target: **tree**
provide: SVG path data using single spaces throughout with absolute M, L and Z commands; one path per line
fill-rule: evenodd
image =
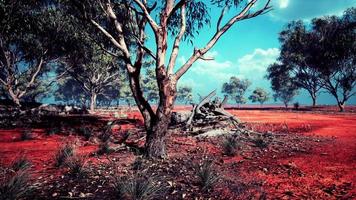
M 298 21 L 289 23 L 286 27 L 280 34 L 279 39 L 281 43 L 281 51 L 280 56 L 278 59 L 282 64 L 271 65 L 268 70 L 270 75 L 279 75 L 275 72 L 282 71 L 286 71 L 282 73 L 288 73 L 290 79 L 294 80 L 295 84 L 299 88 L 305 89 L 309 94 L 312 100 L 312 105 L 316 107 L 317 95 L 323 85 L 319 80 L 320 76 L 320 72 L 313 65 L 311 61 L 313 58 L 311 53 L 309 50 L 310 46 L 315 42 L 311 37 L 313 36 L 308 32 L 306 27 L 302 21 Z
M 118 88 L 119 83 L 115 81 L 119 76 L 120 70 L 119 68 L 120 64 L 115 58 L 99 49 L 95 44 L 94 46 L 85 48 L 84 51 L 87 51 L 83 54 L 82 52 L 78 54 L 73 53 L 72 55 L 66 57 L 63 67 L 59 70 L 64 70 L 66 74 L 67 74 L 76 81 L 78 82 L 83 89 L 90 97 L 90 110 L 94 111 L 97 103 L 97 99 L 98 95 L 103 95 L 113 89 Z
M 165 146 L 166 134 L 177 92 L 176 84 L 179 80 L 191 67 L 198 59 L 204 59 L 204 56 L 229 29 L 237 22 L 244 20 L 250 19 L 263 14 L 270 10 L 270 0 L 267 0 L 264 4 L 260 4 L 261 8 L 259 10 L 255 4 L 261 0 L 243 0 L 239 1 L 233 0 L 211 0 L 212 5 L 222 8 L 221 15 L 217 21 L 216 30 L 214 34 L 208 42 L 201 48 L 195 48 L 191 56 L 182 66 L 175 68 L 180 45 L 182 39 L 187 39 L 193 44 L 193 35 L 210 22 L 206 1 L 171 0 L 161 1 L 154 1 L 149 5 L 147 0 L 119 1 L 98 1 L 88 0 L 84 1 L 74 0 L 67 0 L 65 5 L 69 13 L 82 20 L 82 24 L 86 24 L 94 26 L 97 30 L 101 32 L 103 37 L 111 42 L 113 49 L 118 50 L 117 55 L 124 60 L 130 83 L 130 87 L 134 98 L 144 120 L 144 124 L 147 134 L 145 146 L 146 156 L 153 158 L 161 158 L 166 157 L 166 150 Z M 140 84 L 140 74 L 142 67 L 143 60 L 145 55 L 149 55 L 154 60 L 157 86 L 158 86 L 159 98 L 158 108 L 154 111 L 145 97 Z M 148 26 L 152 31 L 154 36 L 155 46 L 155 51 L 151 50 L 145 45 L 147 40 L 147 32 Z M 167 60 L 168 40 L 169 33 L 175 37 L 169 58 Z M 223 20 L 226 12 L 236 9 L 229 19 Z M 159 17 L 156 18 L 152 17 L 153 13 Z
M 271 85 L 272 89 L 274 92 L 274 97 L 275 101 L 279 100 L 282 101 L 286 108 L 288 107 L 288 103 L 293 100 L 294 96 L 298 94 L 297 93 L 298 87 L 294 79 L 291 79 L 289 72 L 284 69 L 288 68 L 285 65 L 277 63 L 273 63 L 275 64 L 270 65 L 267 71 L 267 75 L 266 77 L 271 81 Z
M 232 76 L 234 77 L 231 77 L 229 82 L 223 84 L 222 89 L 222 93 L 224 93 L 229 96 L 236 101 L 237 104 L 245 104 L 247 100 L 246 99 L 244 96 L 245 93 L 247 89 L 251 84 L 251 82 L 247 79 L 241 80 L 236 77 Z
M 192 87 L 186 86 L 181 86 L 183 87 L 178 87 L 177 94 L 177 100 L 187 105 L 189 103 L 193 103 L 193 98 Z
M 355 88 L 356 84 L 356 34 L 355 30 L 356 26 L 356 8 L 351 8 L 346 10 L 343 16 L 339 17 L 334 16 L 317 19 L 312 20 L 312 30 L 311 30 L 314 40 L 319 42 L 310 47 L 309 51 L 313 52 L 313 59 L 315 68 L 319 70 L 320 74 L 320 80 L 323 85 L 323 88 L 335 98 L 341 112 L 344 111 L 344 107 L 347 100 L 351 97 L 356 94 Z
M 57 81 L 56 89 L 54 93 L 55 100 L 58 101 L 66 102 L 70 104 L 82 107 L 86 106 L 86 102 L 88 99 L 89 101 L 88 96 L 79 82 L 78 82 L 74 79 L 68 76 L 64 78 Z
M 41 91 L 45 91 L 42 77 L 51 70 L 55 61 L 66 53 L 65 49 L 65 45 L 74 46 L 68 39 L 68 34 L 64 31 L 66 26 L 57 22 L 62 20 L 60 12 L 52 8 L 51 4 L 46 1 L 37 1 L 27 0 L 21 1 L 8 0 L 0 2 L 0 86 L 6 91 L 7 95 L 17 106 L 21 106 L 21 100 L 35 99 L 39 97 Z
M 253 103 L 258 102 L 262 105 L 261 106 L 268 100 L 269 100 L 269 96 L 268 91 L 267 93 L 264 89 L 260 88 L 256 88 L 249 97 L 249 98 Z

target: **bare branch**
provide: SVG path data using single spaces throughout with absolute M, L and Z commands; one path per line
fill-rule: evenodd
M 232 25 L 239 21 L 252 18 L 262 14 L 265 13 L 263 12 L 270 9 L 269 3 L 270 5 L 270 0 L 267 1 L 264 7 L 260 10 L 259 10 L 252 14 L 248 14 L 248 12 L 251 8 L 257 1 L 258 0 L 251 0 L 242 10 L 242 11 L 233 17 L 220 29 L 219 29 L 206 45 L 204 48 L 196 50 L 193 54 L 186 62 L 175 74 L 177 80 L 190 68 L 195 61 L 203 56 L 206 52 L 212 48 L 224 33 L 231 28 Z
M 149 11 L 144 4 L 145 3 L 143 3 L 139 0 L 133 0 L 141 9 L 143 11 L 144 15 L 147 19 L 152 29 L 154 30 L 155 34 L 157 34 L 159 27 L 157 24 L 150 15 Z
M 114 45 L 118 48 L 123 51 L 124 50 L 123 48 L 113 36 L 100 25 L 95 21 L 92 19 L 90 20 L 92 24 L 100 30 Z
M 186 30 L 186 19 L 185 6 L 184 4 L 181 8 L 181 26 L 179 34 L 176 36 L 173 47 L 167 70 L 168 74 L 173 74 L 174 64 L 175 66 L 176 60 L 178 55 L 180 42 Z

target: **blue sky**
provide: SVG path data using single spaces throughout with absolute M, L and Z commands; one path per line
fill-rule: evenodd
M 270 83 L 264 78 L 267 66 L 276 60 L 279 54 L 279 49 L 278 34 L 289 21 L 301 19 L 307 22 L 309 19 L 326 15 L 341 15 L 345 9 L 356 5 L 356 0 L 273 0 L 273 10 L 268 14 L 249 20 L 240 22 L 234 25 L 218 42 L 208 54 L 216 59 L 212 61 L 198 61 L 183 77 L 180 81 L 179 85 L 188 85 L 193 87 L 195 97 L 197 97 L 197 93 L 204 95 L 214 89 L 220 91 L 223 83 L 229 80 L 231 76 L 250 79 L 253 83 L 246 95 L 247 97 L 255 87 L 262 87 L 270 91 Z M 216 21 L 220 13 L 217 8 L 211 7 L 211 27 L 204 28 L 196 38 L 193 46 L 190 44 L 182 44 L 176 67 L 179 67 L 192 54 L 194 47 L 201 47 L 214 35 Z M 318 100 L 318 104 L 335 104 L 335 100 L 327 94 L 322 93 Z M 294 100 L 304 104 L 310 104 L 311 101 L 304 91 L 300 91 L 300 95 Z M 356 96 L 348 101 L 348 104 L 356 104 Z M 232 9 L 226 19 L 234 13 Z M 173 37 L 169 42 L 172 43 Z M 274 103 L 272 100 L 268 103 Z M 150 38 L 151 42 L 154 39 Z

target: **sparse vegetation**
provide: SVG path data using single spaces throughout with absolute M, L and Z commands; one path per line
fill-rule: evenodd
M 131 167 L 133 170 L 137 170 L 141 169 L 144 163 L 143 162 L 143 158 L 141 157 L 137 157 L 133 163 L 132 163 Z
M 34 138 L 33 134 L 31 129 L 25 129 L 25 130 L 21 132 L 21 140 L 24 140 L 22 141 L 26 140 L 30 140 Z
M 257 147 L 263 149 L 263 148 L 267 148 L 268 146 L 268 142 L 261 136 L 258 137 L 252 140 L 253 144 Z
M 55 166 L 58 167 L 62 166 L 66 161 L 69 158 L 74 155 L 75 151 L 75 148 L 73 144 L 67 143 L 60 147 L 55 155 Z
M 238 144 L 236 138 L 232 136 L 230 136 L 225 138 L 222 144 L 222 148 L 225 155 L 229 156 L 233 156 L 236 155 L 237 147 L 238 149 Z
M 299 110 L 300 106 L 299 102 L 295 102 L 293 105 L 293 106 L 295 110 Z
M 97 153 L 100 155 L 109 154 L 113 152 L 113 150 L 110 146 L 110 144 L 107 140 L 106 142 L 101 142 L 99 145 L 99 147 Z
M 115 195 L 117 199 L 124 199 L 145 200 L 149 200 L 163 198 L 165 191 L 162 182 L 158 181 L 154 178 L 150 177 L 146 177 L 145 175 L 141 174 L 136 174 L 130 177 L 119 177 L 114 180 L 114 190 L 116 194 L 117 195 Z
M 219 177 L 217 173 L 215 171 L 213 167 L 213 162 L 208 160 L 204 160 L 197 170 L 197 173 L 199 184 L 201 187 L 203 191 L 204 191 L 208 190 L 214 186 L 219 179 Z
M 60 133 L 61 132 L 61 128 L 57 127 L 53 127 L 55 128 L 50 128 L 46 130 L 46 135 L 48 136 Z
M 15 171 L 26 170 L 31 167 L 31 162 L 25 157 L 26 156 L 22 154 L 22 155 L 17 157 L 12 163 L 11 165 L 11 169 Z
M 66 159 L 65 164 L 66 167 L 68 167 L 70 175 L 77 178 L 82 178 L 86 176 L 88 171 L 87 172 L 86 161 L 86 157 L 78 154 L 75 154 L 70 157 Z
M 85 140 L 88 141 L 93 135 L 92 131 L 87 127 L 84 127 L 84 126 L 80 128 L 79 131 L 82 136 L 84 136 Z
M 0 200 L 10 200 L 19 199 L 23 197 L 30 191 L 29 176 L 29 171 L 27 170 L 20 170 L 16 172 L 14 172 L 11 170 L 5 169 L 1 169 L 0 186 Z

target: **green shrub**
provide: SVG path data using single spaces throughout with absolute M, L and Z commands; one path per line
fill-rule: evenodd
M 265 141 L 265 139 L 260 136 L 261 137 L 258 137 L 253 140 L 252 141 L 256 147 L 262 148 L 260 149 L 266 148 L 268 147 L 268 143 L 269 142 Z
M 46 130 L 46 135 L 48 136 L 60 133 L 61 132 L 61 128 L 57 127 L 53 127 L 55 128 L 50 128 Z

